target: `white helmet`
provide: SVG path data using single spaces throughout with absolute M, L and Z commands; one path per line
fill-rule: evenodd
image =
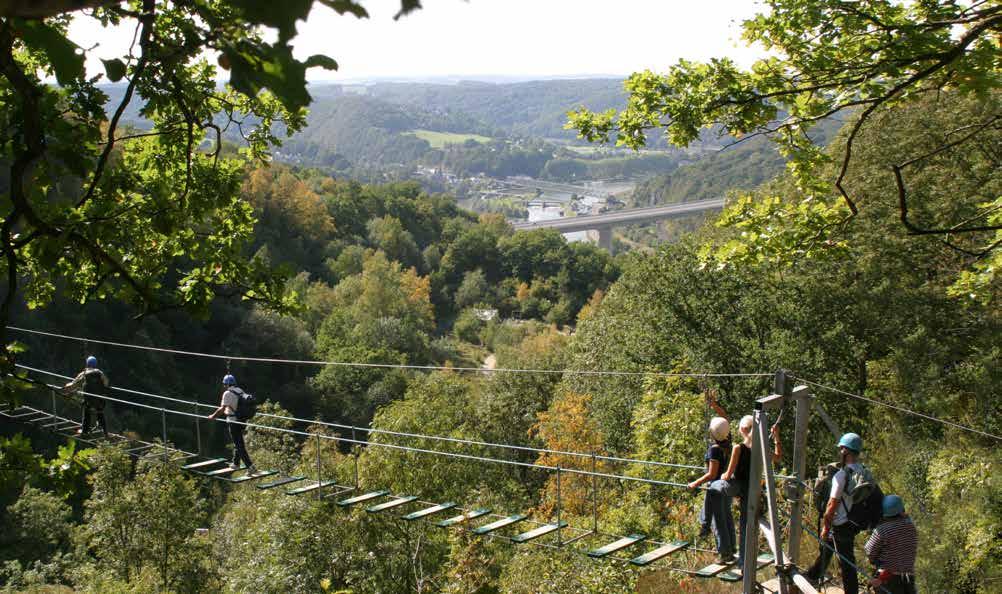
M 751 415 L 745 415 L 740 421 L 739 425 L 742 441 L 746 447 L 752 447 L 752 431 L 754 423 L 754 417 Z
M 713 417 L 710 422 L 709 427 L 709 433 L 712 438 L 717 441 L 722 441 L 726 439 L 730 432 L 729 423 L 727 419 L 722 417 Z

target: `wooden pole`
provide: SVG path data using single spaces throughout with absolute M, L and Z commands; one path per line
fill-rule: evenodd
M 801 518 L 805 488 L 806 456 L 806 451 L 809 421 L 813 397 L 809 390 L 806 386 L 798 386 L 793 390 L 792 395 L 796 403 L 796 411 L 795 430 L 793 444 L 793 473 L 795 477 L 795 497 L 792 503 L 789 544 L 789 553 L 790 563 L 794 565 L 798 564 L 801 535 Z

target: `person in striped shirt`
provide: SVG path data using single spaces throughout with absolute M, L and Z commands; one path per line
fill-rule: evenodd
M 916 594 L 914 571 L 918 542 L 917 531 L 910 517 L 906 515 L 902 499 L 896 495 L 886 495 L 882 503 L 883 520 L 872 533 L 864 547 L 868 558 L 878 568 L 878 575 L 868 582 L 878 591 L 893 594 Z

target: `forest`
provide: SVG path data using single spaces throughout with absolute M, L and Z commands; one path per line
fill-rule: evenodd
M 104 109 L 109 98 L 72 57 L 63 14 L 0 16 L 3 226 L 3 407 L 31 406 L 78 418 L 81 401 L 54 391 L 94 356 L 112 384 L 106 418 L 113 433 L 215 458 L 230 454 L 226 423 L 204 418 L 219 404 L 224 374 L 262 401 L 245 438 L 256 468 L 357 487 L 339 496 L 293 495 L 187 472 L 167 455 L 132 456 L 122 445 L 81 441 L 17 419 L 0 418 L 0 590 L 7 592 L 203 592 L 480 593 L 735 592 L 738 586 L 681 572 L 713 562 L 713 539 L 698 536 L 702 496 L 683 487 L 702 473 L 712 393 L 735 425 L 772 391 L 779 369 L 792 385 L 806 385 L 835 425 L 863 436 L 863 460 L 886 492 L 901 495 L 919 533 L 918 591 L 991 594 L 1002 580 L 1002 407 L 1002 319 L 999 301 L 1002 181 L 997 7 L 880 2 L 861 15 L 826 0 L 770 0 L 771 14 L 745 24 L 747 35 L 772 39 L 802 76 L 831 77 L 828 67 L 800 55 L 825 52 L 870 76 L 862 90 L 839 78 L 829 95 L 789 88 L 763 66 L 748 73 L 681 63 L 664 76 L 638 72 L 625 83 L 625 102 L 612 104 L 606 83 L 587 82 L 596 113 L 561 103 L 565 80 L 549 100 L 586 139 L 642 143 L 649 137 L 684 146 L 714 126 L 733 138 L 779 126 L 696 164 L 672 160 L 670 173 L 639 188 L 637 205 L 688 200 L 729 192 L 721 215 L 683 227 L 678 241 L 614 254 L 547 230 L 515 232 L 502 215 L 465 212 L 449 194 L 428 193 L 416 182 L 364 183 L 319 165 L 277 161 L 316 114 L 370 108 L 343 95 L 311 103 L 304 69 L 331 66 L 325 55 L 297 61 L 287 45 L 311 6 L 256 11 L 237 1 L 162 4 L 145 1 L 89 7 L 89 18 L 138 21 L 140 56 L 107 66 L 107 78 L 129 79 L 118 101 L 139 103 L 150 127 L 136 127 Z M 400 518 L 434 502 L 542 523 L 567 521 L 566 531 L 527 544 Z M 680 555 L 644 568 L 582 554 L 630 533 L 654 542 L 689 541 Z M 474 84 L 448 91 L 432 86 L 406 99 L 431 110 L 456 102 L 478 118 L 490 112 Z M 888 71 L 870 72 L 882 63 L 852 44 L 872 33 L 875 20 L 902 34 Z M 837 458 L 836 437 L 814 416 L 806 447 L 808 474 Z M 959 43 L 968 44 L 925 82 L 936 90 L 899 97 L 894 85 Z M 472 141 L 440 150 L 441 159 L 483 160 L 486 168 L 524 158 Z M 380 514 L 338 500 L 376 490 L 416 498 Z M 793 472 L 793 410 L 789 402 L 778 425 L 783 452 L 775 472 Z M 849 101 L 837 123 L 815 101 Z M 819 542 L 804 533 L 800 559 L 811 562 Z M 214 64 L 196 59 L 204 45 L 228 57 Z M 401 105 L 399 88 L 377 86 L 374 94 Z M 396 153 L 374 140 L 363 161 Z M 545 134 L 554 125 L 541 115 L 524 133 Z M 202 404 L 193 415 L 155 396 Z M 714 96 L 718 75 L 733 84 L 724 100 Z M 216 87 L 216 66 L 231 73 L 230 87 Z M 507 92 L 532 94 L 547 86 L 523 83 Z M 963 26 L 984 36 L 958 39 L 950 28 Z M 225 139 L 226 121 L 240 128 L 241 142 Z M 358 16 L 363 6 L 349 0 L 338 11 Z M 816 530 L 814 507 L 806 505 L 804 526 Z M 277 29 L 276 41 L 253 32 L 258 25 Z M 780 489 L 782 510 L 792 505 L 789 489 Z M 223 27 L 236 14 L 248 27 Z M 402 14 L 421 5 L 402 0 Z

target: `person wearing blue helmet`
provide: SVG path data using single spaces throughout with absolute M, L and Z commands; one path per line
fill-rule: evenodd
M 849 519 L 849 513 L 853 505 L 853 499 L 848 488 L 850 474 L 862 475 L 868 472 L 858 460 L 863 448 L 862 438 L 856 433 L 846 433 L 840 439 L 837 445 L 841 459 L 841 467 L 833 476 L 830 494 L 823 516 L 820 536 L 822 541 L 818 557 L 809 569 L 805 572 L 805 576 L 816 585 L 822 582 L 832 557 L 837 551 L 845 594 L 858 594 L 858 578 L 855 559 L 854 543 L 859 530 Z
M 877 576 L 868 581 L 871 586 L 893 594 L 916 594 L 914 568 L 918 545 L 918 536 L 916 528 L 910 517 L 906 515 L 903 501 L 898 495 L 886 495 L 882 502 L 882 521 L 875 529 L 866 543 L 864 549 L 869 560 L 878 570 Z
M 220 405 L 208 418 L 212 420 L 221 415 L 225 415 L 234 449 L 233 457 L 229 468 L 234 470 L 239 469 L 241 460 L 252 475 L 256 470 L 246 449 L 244 435 L 246 427 L 244 422 L 239 421 L 237 414 L 241 397 L 245 396 L 244 392 L 237 385 L 236 377 L 228 373 L 221 379 L 224 387 Z
M 63 386 L 62 391 L 64 395 L 83 393 L 83 408 L 81 424 L 77 431 L 78 435 L 89 433 L 92 422 L 92 417 L 96 417 L 97 422 L 106 438 L 108 434 L 106 419 L 104 411 L 105 405 L 104 397 L 110 384 L 107 377 L 98 367 L 97 357 L 88 355 L 85 362 L 85 368 L 70 382 Z

